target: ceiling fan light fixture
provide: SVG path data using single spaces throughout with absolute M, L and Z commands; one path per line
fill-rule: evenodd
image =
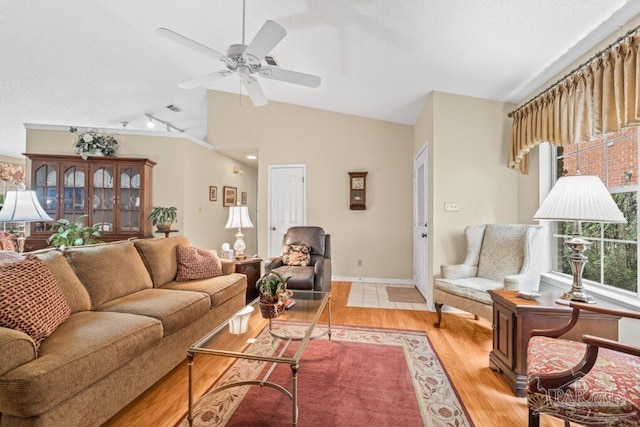
M 146 124 L 149 129 L 150 127 L 150 129 L 155 127 L 155 124 L 152 118 L 150 117 L 148 117 L 147 122 Z

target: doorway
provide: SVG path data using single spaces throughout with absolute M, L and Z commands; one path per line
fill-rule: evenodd
M 290 227 L 297 226 L 302 226 L 306 224 L 306 165 L 269 165 L 269 183 L 268 192 L 269 208 L 268 212 L 269 248 L 269 257 L 277 256 L 281 254 L 283 236 Z
M 429 200 L 428 193 L 429 189 L 428 184 L 429 180 L 428 167 L 428 143 L 426 143 L 418 153 L 414 159 L 414 168 L 413 172 L 414 182 L 414 203 L 413 228 L 414 252 L 413 256 L 414 260 L 414 283 L 425 299 L 429 300 L 429 268 L 428 249 L 429 245 L 428 206 Z

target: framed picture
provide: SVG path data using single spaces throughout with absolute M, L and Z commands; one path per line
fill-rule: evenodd
M 244 205 L 248 204 L 247 203 L 247 194 L 246 192 L 242 192 L 241 195 L 241 203 Z
M 209 186 L 209 200 L 212 201 L 217 201 L 217 186 Z
M 223 205 L 224 207 L 235 206 L 237 202 L 237 189 L 236 187 L 232 187 L 224 186 L 223 189 Z

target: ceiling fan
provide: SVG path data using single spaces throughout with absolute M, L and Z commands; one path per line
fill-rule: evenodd
M 155 30 L 158 35 L 206 55 L 220 60 L 225 64 L 227 69 L 213 72 L 179 84 L 181 88 L 189 89 L 199 86 L 206 86 L 210 83 L 235 73 L 238 75 L 250 98 L 255 106 L 262 106 L 267 104 L 267 99 L 257 79 L 256 74 L 266 78 L 311 87 L 318 87 L 321 81 L 319 76 L 288 70 L 273 66 L 262 66 L 262 60 L 287 34 L 285 29 L 274 21 L 267 20 L 263 25 L 249 45 L 245 45 L 245 0 L 243 0 L 243 29 L 242 44 L 234 44 L 229 47 L 225 55 L 202 44 L 166 28 L 159 28 Z

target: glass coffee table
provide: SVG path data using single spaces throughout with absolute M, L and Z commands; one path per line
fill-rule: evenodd
M 294 305 L 287 309 L 276 319 L 263 319 L 257 298 L 194 344 L 186 351 L 189 369 L 189 399 L 188 422 L 191 427 L 193 420 L 193 376 L 194 356 L 198 354 L 219 356 L 260 361 L 272 365 L 262 373 L 262 379 L 251 379 L 229 382 L 222 385 L 217 385 L 207 393 L 216 393 L 233 387 L 255 385 L 271 387 L 287 395 L 292 401 L 292 425 L 297 425 L 298 417 L 298 393 L 297 389 L 298 371 L 302 355 L 309 341 L 326 335 L 331 339 L 331 320 L 330 293 L 324 292 L 293 290 Z M 286 364 L 290 366 L 292 374 L 290 391 L 285 386 L 268 381 L 277 364 Z M 327 311 L 327 325 L 322 331 L 314 331 L 323 312 Z M 292 342 L 298 342 L 297 348 L 287 351 Z M 264 352 L 266 339 L 267 348 L 277 349 L 275 352 Z M 260 335 L 260 346 L 255 342 Z M 266 328 L 267 334 L 260 334 Z

